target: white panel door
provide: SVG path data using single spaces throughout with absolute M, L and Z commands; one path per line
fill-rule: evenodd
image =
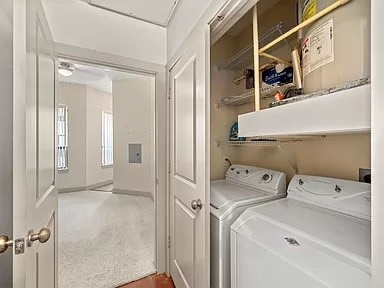
M 209 68 L 206 64 L 208 58 L 209 36 L 208 29 L 194 34 L 189 39 L 187 49 L 170 71 L 170 185 L 170 272 L 177 288 L 202 288 L 209 287 L 209 214 L 210 210 L 209 189 L 209 149 L 209 128 L 208 124 L 209 116 L 209 92 L 206 85 L 206 81 L 209 77 Z
M 17 151 L 25 151 L 25 154 L 15 156 L 14 163 L 14 184 L 14 202 L 14 250 L 16 245 L 15 239 L 25 239 L 25 253 L 18 255 L 14 254 L 14 287 L 41 288 L 50 288 L 57 287 L 57 212 L 58 198 L 55 183 L 57 173 L 56 164 L 56 109 L 57 105 L 55 96 L 56 64 L 53 52 L 53 41 L 40 0 L 28 0 L 20 2 L 17 21 L 25 22 L 24 30 L 20 27 L 20 33 L 24 32 L 24 38 L 19 37 L 15 44 L 15 58 L 20 60 L 20 66 L 24 63 L 24 68 L 15 67 L 16 74 L 22 71 L 18 77 L 24 77 L 25 89 L 24 93 L 20 90 L 18 96 L 13 96 L 17 105 L 15 115 L 14 127 L 25 127 L 15 130 L 15 143 Z M 23 118 L 25 122 L 23 126 L 18 120 Z M 21 105 L 25 105 L 23 111 Z

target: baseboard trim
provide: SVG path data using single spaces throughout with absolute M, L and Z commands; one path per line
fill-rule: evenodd
M 113 180 L 109 180 L 101 182 L 95 184 L 89 185 L 85 188 L 87 188 L 87 190 L 91 190 L 102 187 L 108 185 L 113 184 Z
M 58 189 L 58 192 L 59 194 L 64 193 L 78 192 L 87 190 L 86 186 L 81 186 L 77 187 L 73 187 L 65 188 Z
M 78 192 L 87 190 L 91 190 L 108 185 L 113 184 L 113 180 L 109 180 L 105 181 L 89 185 L 88 186 L 72 187 L 58 189 L 58 193 L 63 193 Z
M 152 193 L 151 192 L 143 191 L 130 190 L 120 189 L 116 189 L 114 188 L 112 192 L 116 194 L 132 195 L 133 196 L 149 197 L 153 202 L 154 200 L 154 198 Z

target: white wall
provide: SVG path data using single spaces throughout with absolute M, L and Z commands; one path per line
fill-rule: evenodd
M 166 29 L 162 27 L 151 24 L 131 18 L 97 8 L 80 1 L 75 1 L 61 0 L 51 1 L 45 0 L 43 3 L 55 42 L 122 56 L 130 58 L 164 65 L 166 62 Z
M 195 26 L 204 13 L 213 1 L 214 0 L 180 0 L 168 25 L 167 30 L 167 60 L 169 60 L 177 50 L 185 39 Z
M 384 14 L 384 2 L 381 0 L 372 0 L 372 53 L 372 99 L 371 103 L 372 107 L 372 194 L 372 266 L 373 288 L 379 288 L 384 287 L 384 221 L 383 222 L 384 214 L 384 195 L 383 191 L 384 183 L 384 149 L 384 116 L 383 112 L 384 104 L 384 99 L 382 95 L 382 84 L 384 80 L 382 69 L 384 62 L 384 57 L 382 56 L 384 49 L 384 37 L 382 28 L 384 24 L 383 16 Z
M 102 153 L 101 155 L 102 147 L 102 111 L 112 112 L 112 95 L 103 91 L 87 86 L 87 108 L 86 117 L 87 121 L 86 146 L 86 186 L 92 185 L 110 180 L 113 178 L 113 168 L 102 168 L 101 164 L 102 162 Z
M 137 194 L 141 192 L 148 193 L 154 194 L 155 182 L 155 158 L 154 117 L 155 113 L 154 104 L 154 95 L 155 83 L 154 78 L 146 77 L 139 77 L 130 79 L 113 81 L 114 132 L 114 190 L 121 192 L 126 191 Z M 128 144 L 142 143 L 142 163 L 138 164 L 128 163 Z
M 68 143 L 69 147 L 68 151 L 68 165 L 69 169 L 67 171 L 59 172 L 58 176 L 57 185 L 58 189 L 78 187 L 86 187 L 86 113 L 85 113 L 87 105 L 87 88 L 85 85 L 64 83 L 58 83 L 57 89 L 58 99 L 58 103 L 68 105 Z
M 68 105 L 68 143 L 69 147 L 68 154 L 68 171 L 59 172 L 57 182 L 58 189 L 62 191 L 81 190 L 92 188 L 97 184 L 102 185 L 103 182 L 112 181 L 113 175 L 113 168 L 107 168 L 103 169 L 101 165 L 101 144 L 102 122 L 102 110 L 112 112 L 112 95 L 105 92 L 85 85 L 60 82 L 57 87 L 58 99 L 58 103 Z

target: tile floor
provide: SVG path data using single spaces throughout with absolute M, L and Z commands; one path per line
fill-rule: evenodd
M 149 276 L 137 281 L 121 286 L 117 287 L 120 288 L 175 288 L 175 287 L 171 278 L 164 274 L 158 275 L 153 275 Z

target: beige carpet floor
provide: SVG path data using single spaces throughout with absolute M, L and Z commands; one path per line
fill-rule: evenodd
M 139 279 L 155 272 L 154 261 L 154 204 L 150 198 L 124 195 L 93 191 L 83 191 L 85 192 L 64 193 L 59 195 L 59 288 L 106 288 L 113 287 Z

